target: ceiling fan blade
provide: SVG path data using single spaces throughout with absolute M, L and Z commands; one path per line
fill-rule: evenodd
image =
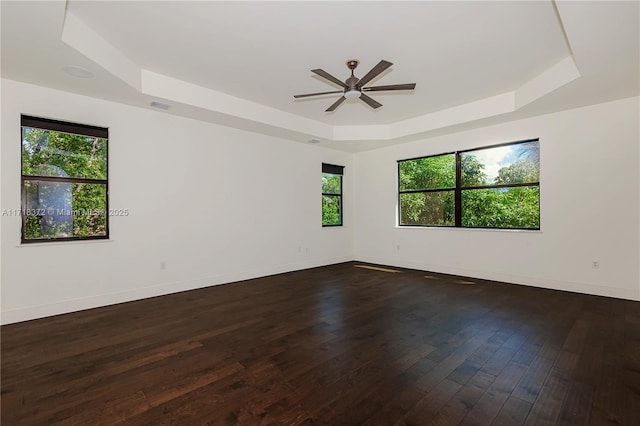
M 326 108 L 325 112 L 330 112 L 335 110 L 340 104 L 346 100 L 347 99 L 343 96 L 342 96 L 333 104 L 327 109 Z
M 411 90 L 415 89 L 416 83 L 409 83 L 407 84 L 397 84 L 393 85 L 375 86 L 370 87 L 366 88 L 362 88 L 362 91 L 371 91 L 404 90 Z
M 343 90 L 339 90 L 337 91 L 321 92 L 317 93 L 303 94 L 298 95 L 294 95 L 294 98 L 301 98 L 313 96 L 323 95 L 330 94 L 343 93 Z
M 345 88 L 349 87 L 343 82 L 325 71 L 321 69 L 315 69 L 310 71 L 340 86 Z
M 363 93 L 362 93 L 360 97 L 360 99 L 364 101 L 366 103 L 371 107 L 375 109 L 376 109 L 382 106 L 382 104 L 381 104 Z
M 358 81 L 357 86 L 359 88 L 361 88 L 370 81 L 376 77 L 388 68 L 393 65 L 392 63 L 384 60 L 382 60 L 363 77 Z

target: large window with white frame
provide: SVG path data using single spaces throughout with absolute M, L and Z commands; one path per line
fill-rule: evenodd
M 398 202 L 400 226 L 420 226 L 540 230 L 540 152 L 538 139 L 528 140 L 398 161 Z

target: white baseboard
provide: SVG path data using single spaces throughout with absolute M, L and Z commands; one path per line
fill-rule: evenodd
M 463 268 L 445 267 L 418 262 L 408 261 L 391 261 L 387 259 L 355 255 L 356 261 L 421 270 L 439 273 L 496 281 L 542 288 L 574 292 L 636 301 L 640 301 L 640 289 L 632 289 L 621 287 L 614 287 L 594 285 L 589 283 L 583 283 L 566 281 L 523 276 L 511 274 L 489 272 Z
M 318 259 L 302 262 L 278 265 L 271 267 L 259 268 L 212 276 L 203 277 L 191 280 L 166 283 L 133 289 L 127 291 L 100 295 L 84 298 L 68 300 L 49 304 L 29 307 L 1 312 L 0 321 L 2 325 L 25 321 L 89 309 L 169 294 L 206 287 L 251 279 L 261 277 L 345 262 L 353 260 L 352 256 L 344 256 L 325 259 Z
M 640 301 L 639 292 L 626 288 L 601 286 L 585 283 L 572 282 L 481 271 L 462 268 L 445 267 L 408 261 L 390 261 L 386 259 L 364 256 L 343 256 L 324 259 L 320 259 L 241 271 L 189 280 L 166 283 L 119 292 L 63 301 L 49 304 L 4 311 L 0 315 L 0 325 L 9 324 L 105 306 L 201 288 L 240 281 L 272 275 L 340 263 L 351 261 L 355 261 L 435 272 L 530 286 L 638 301 Z

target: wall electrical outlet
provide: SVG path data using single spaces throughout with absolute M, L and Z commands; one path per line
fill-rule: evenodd
M 599 261 L 595 260 L 593 261 L 592 262 L 592 269 L 599 269 L 600 266 Z
M 165 261 L 161 261 L 160 264 L 160 268 L 161 270 L 165 270 L 167 265 L 167 262 Z

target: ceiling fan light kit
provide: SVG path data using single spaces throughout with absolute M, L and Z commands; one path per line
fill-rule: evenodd
M 334 91 L 314 93 L 308 94 L 294 95 L 295 99 L 313 96 L 342 93 L 343 95 L 328 108 L 325 112 L 330 112 L 334 110 L 347 99 L 355 99 L 359 98 L 373 109 L 377 109 L 383 105 L 362 92 L 378 91 L 414 90 L 417 83 L 411 83 L 379 86 L 363 87 L 368 83 L 390 67 L 393 63 L 382 60 L 363 77 L 359 79 L 354 74 L 354 70 L 359 64 L 358 60 L 353 59 L 346 62 L 347 67 L 351 70 L 351 76 L 343 82 L 325 71 L 321 69 L 310 70 L 317 75 L 329 81 L 342 87 L 344 89 Z
M 361 92 L 357 90 L 349 90 L 344 93 L 345 98 L 348 99 L 356 99 L 360 97 L 361 96 Z

